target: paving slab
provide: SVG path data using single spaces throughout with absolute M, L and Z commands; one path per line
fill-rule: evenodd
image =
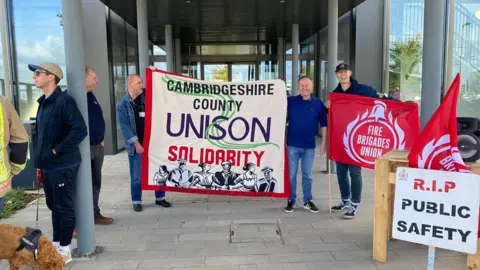
M 114 223 L 106 226 L 97 225 L 94 232 L 97 245 L 105 246 L 106 251 L 91 259 L 77 259 L 65 269 L 124 269 L 214 270 L 297 269 L 358 269 L 426 269 L 427 247 L 393 239 L 388 246 L 388 264 L 379 263 L 372 260 L 373 206 L 373 171 L 363 169 L 362 174 L 364 178 L 362 200 L 357 217 L 352 220 L 344 220 L 341 213 L 329 213 L 328 176 L 320 172 L 325 170 L 325 157 L 316 156 L 313 172 L 313 195 L 320 212 L 312 213 L 301 208 L 302 201 L 293 213 L 285 213 L 286 199 L 252 198 L 188 194 L 168 192 L 167 199 L 173 202 L 173 207 L 167 209 L 154 204 L 154 192 L 143 191 L 144 211 L 140 213 L 134 212 L 131 206 L 128 161 L 125 152 L 105 157 L 102 188 L 100 196 L 100 207 L 103 214 L 114 218 Z M 465 254 L 446 250 L 437 249 L 436 269 L 464 269 L 466 261 Z M 36 204 L 32 204 L 12 217 L 1 222 L 36 227 Z M 41 198 L 38 226 L 47 236 L 51 236 L 50 212 Z M 331 175 L 332 205 L 339 201 L 339 193 L 336 175 Z M 297 197 L 302 199 L 301 176 L 299 171 L 298 178 Z M 8 269 L 6 262 L 0 262 L 0 269 Z M 76 247 L 76 240 L 72 240 L 72 248 Z

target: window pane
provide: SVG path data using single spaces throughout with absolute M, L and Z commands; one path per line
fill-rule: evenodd
M 125 24 L 123 19 L 114 12 L 110 10 L 110 20 L 109 25 L 111 33 L 111 40 L 110 49 L 112 53 L 112 63 L 113 85 L 115 100 L 115 108 L 116 108 L 121 99 L 125 96 L 126 92 L 127 64 L 126 66 L 127 53 L 126 50 Z M 124 139 L 118 121 L 118 117 L 116 117 L 117 125 L 116 124 L 117 136 L 117 150 L 124 148 Z
M 389 95 L 399 97 L 403 100 L 414 101 L 420 104 L 421 96 L 422 62 L 421 61 L 422 56 L 423 34 L 424 0 L 391 0 L 390 51 L 389 82 Z
M 32 72 L 28 69 L 28 64 L 39 64 L 43 62 L 53 62 L 59 65 L 63 72 L 64 76 L 59 85 L 64 91 L 66 88 L 66 73 L 65 64 L 64 41 L 61 13 L 62 9 L 60 0 L 30 1 L 18 1 L 12 1 L 13 9 L 13 24 L 15 40 L 14 55 L 16 62 L 18 87 L 19 113 L 22 120 L 27 120 L 31 117 L 35 117 L 37 108 L 37 104 L 36 100 L 43 94 L 41 90 L 36 88 L 33 84 Z
M 470 117 L 478 117 L 480 108 L 480 0 L 467 1 L 465 0 L 457 0 L 456 4 L 455 17 L 454 34 L 453 57 L 452 76 L 455 77 L 457 73 L 461 73 L 461 92 L 457 109 L 457 116 Z

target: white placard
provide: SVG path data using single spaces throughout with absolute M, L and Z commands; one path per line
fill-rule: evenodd
M 415 243 L 462 252 L 473 254 L 477 252 L 477 237 L 479 206 L 479 185 L 480 177 L 474 174 L 421 169 L 398 167 L 396 174 L 396 181 L 393 223 L 393 238 Z

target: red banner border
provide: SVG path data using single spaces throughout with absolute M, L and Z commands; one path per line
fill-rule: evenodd
M 212 195 L 220 195 L 252 197 L 289 198 L 291 193 L 287 149 L 286 142 L 284 145 L 284 193 L 258 192 L 226 191 L 224 190 L 207 190 L 190 188 L 158 186 L 150 185 L 148 183 L 149 167 L 149 150 L 152 125 L 151 126 L 152 118 L 152 97 L 153 87 L 152 78 L 153 72 L 157 72 L 192 79 L 191 77 L 186 76 L 179 74 L 157 69 L 153 70 L 147 67 L 146 71 L 145 108 L 145 120 L 144 143 L 144 152 L 142 155 L 141 182 L 142 190 L 163 191 L 172 191 L 195 194 Z

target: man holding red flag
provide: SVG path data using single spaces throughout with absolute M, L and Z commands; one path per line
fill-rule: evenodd
M 359 166 L 344 163 L 336 161 L 336 165 L 337 175 L 342 201 L 340 204 L 332 207 L 332 211 L 338 211 L 347 210 L 343 217 L 350 219 L 354 218 L 357 212 L 358 205 L 361 201 L 362 183 L 361 167 Z M 337 66 L 335 71 L 339 84 L 333 91 L 333 93 L 338 93 L 362 96 L 371 98 L 392 99 L 381 93 L 380 93 L 374 88 L 370 86 L 358 83 L 358 81 L 352 78 L 352 70 L 349 65 L 342 63 Z M 329 99 L 326 103 L 327 110 L 329 109 L 331 104 Z M 347 175 L 350 173 L 351 185 Z

